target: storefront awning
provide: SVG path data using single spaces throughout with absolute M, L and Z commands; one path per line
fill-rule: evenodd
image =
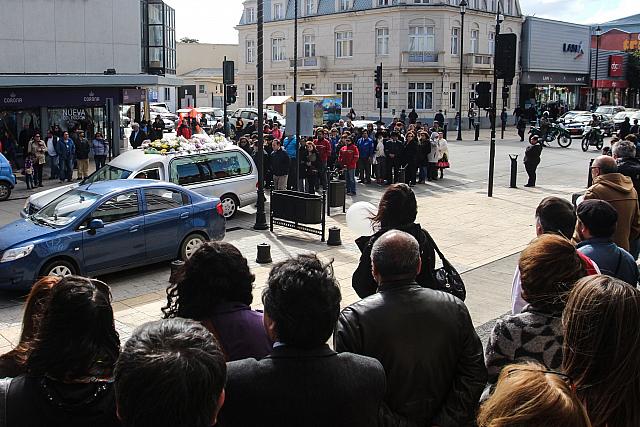
M 160 86 L 177 87 L 184 84 L 182 79 L 174 76 L 162 76 L 143 74 L 120 74 L 110 75 L 68 74 L 63 75 L 0 75 L 0 87 L 6 88 L 17 87 L 116 87 L 147 87 Z
M 264 101 L 264 105 L 274 105 L 272 106 L 278 105 L 282 105 L 292 100 L 292 97 L 288 96 L 271 96 Z

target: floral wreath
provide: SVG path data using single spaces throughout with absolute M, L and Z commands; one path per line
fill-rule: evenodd
M 163 155 L 183 153 L 195 153 L 203 151 L 219 151 L 233 144 L 222 135 L 218 133 L 211 137 L 207 135 L 195 134 L 191 139 L 187 139 L 181 136 L 168 139 L 146 140 L 142 143 L 141 148 L 145 154 L 158 154 Z

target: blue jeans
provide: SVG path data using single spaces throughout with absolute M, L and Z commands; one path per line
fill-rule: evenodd
M 49 156 L 50 166 L 50 179 L 53 179 L 58 178 L 59 170 L 59 160 L 58 156 L 54 156 L 54 157 Z
M 67 180 L 71 180 L 73 175 L 73 159 L 69 158 L 70 159 L 64 159 L 59 156 L 59 177 L 61 181 Z
M 355 174 L 356 170 L 354 169 L 347 169 L 346 174 L 345 172 L 346 182 L 346 186 L 347 192 L 352 194 L 356 194 L 356 183 Z

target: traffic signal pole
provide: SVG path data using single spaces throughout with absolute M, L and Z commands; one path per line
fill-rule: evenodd
M 379 121 L 381 125 L 382 123 L 383 110 L 384 94 L 384 86 L 383 82 L 384 82 L 382 74 L 383 65 L 381 62 L 380 67 L 380 90 L 381 94 L 379 100 L 378 99 L 379 105 Z
M 489 166 L 488 189 L 488 198 L 493 196 L 494 177 L 495 165 L 496 143 L 496 139 L 497 95 L 498 80 L 496 63 L 497 51 L 497 41 L 494 45 L 494 62 L 492 94 L 492 104 L 491 109 L 492 113 L 491 122 L 490 160 Z M 496 16 L 496 28 L 495 35 L 496 39 L 500 32 L 500 3 L 499 1 Z
M 227 107 L 227 82 L 226 84 L 227 78 L 225 74 L 223 76 L 223 128 L 225 137 L 228 138 L 229 136 L 228 128 Z M 223 75 L 226 72 L 226 67 L 223 66 Z M 227 58 L 225 55 L 223 64 L 227 62 Z

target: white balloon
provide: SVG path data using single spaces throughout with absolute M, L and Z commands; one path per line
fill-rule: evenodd
M 377 214 L 377 207 L 368 202 L 356 202 L 348 210 L 346 214 L 346 220 L 348 228 L 356 234 L 360 236 L 369 236 L 374 234 L 375 230 L 371 220 L 369 219 Z

